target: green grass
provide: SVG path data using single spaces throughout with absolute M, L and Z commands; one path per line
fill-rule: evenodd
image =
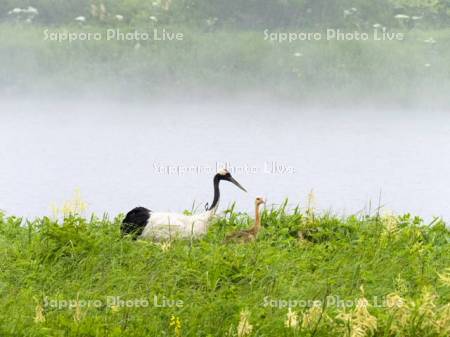
M 231 209 L 215 222 L 206 236 L 198 240 L 174 240 L 168 248 L 158 244 L 121 237 L 119 231 L 120 219 L 69 217 L 59 223 L 46 218 L 23 222 L 20 218 L 0 216 L 0 336 L 236 336 L 241 311 L 248 310 L 253 336 L 355 336 L 356 325 L 364 314 L 353 306 L 346 309 L 354 315 L 353 323 L 343 320 L 342 309 L 332 305 L 323 307 L 322 315 L 314 316 L 308 308 L 294 307 L 301 321 L 302 314 L 313 317 L 310 326 L 303 322 L 298 330 L 284 327 L 287 309 L 264 305 L 267 300 L 315 301 L 331 296 L 354 301 L 364 296 L 372 304 L 375 295 L 380 300 L 393 292 L 405 300 L 404 311 L 390 309 L 385 306 L 368 306 L 368 312 L 378 320 L 373 336 L 447 336 L 450 329 L 450 310 L 444 311 L 450 299 L 450 289 L 439 278 L 450 265 L 450 232 L 440 220 L 425 225 L 421 219 L 410 216 L 352 216 L 340 218 L 327 214 L 314 215 L 295 210 L 288 213 L 282 205 L 279 209 L 266 210 L 263 215 L 264 228 L 257 242 L 249 244 L 223 244 L 223 237 L 232 230 L 249 226 L 252 220 L 245 214 L 240 214 Z M 150 301 L 149 307 L 110 307 L 106 302 L 107 296 Z M 155 295 L 161 300 L 182 301 L 184 305 L 160 308 L 153 305 Z M 169 322 L 178 317 L 181 327 L 178 331 Z M 62 306 L 70 300 L 73 307 L 57 308 L 55 302 Z M 82 301 L 91 301 L 91 306 L 84 306 Z M 373 335 L 366 330 L 362 336 Z M 303 239 L 297 238 L 300 231 Z

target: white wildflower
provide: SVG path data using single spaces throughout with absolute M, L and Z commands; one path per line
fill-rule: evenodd
M 41 304 L 37 304 L 35 308 L 35 314 L 34 321 L 36 324 L 40 323 L 44 323 L 46 320 L 44 312 L 44 310 Z
M 23 11 L 22 10 L 21 8 L 14 8 L 14 9 L 9 11 L 8 14 L 10 15 L 15 14 L 19 14 Z
M 285 322 L 285 327 L 290 328 L 297 328 L 298 326 L 298 314 L 294 311 L 291 310 L 291 308 L 288 309 L 287 318 Z
M 322 306 L 320 302 L 321 301 L 315 301 L 312 307 L 308 309 L 309 310 L 302 314 L 302 327 L 307 329 L 310 330 L 316 327 L 323 314 Z
M 237 333 L 238 337 L 242 337 L 250 335 L 253 329 L 253 327 L 250 323 L 249 321 L 250 313 L 248 310 L 242 310 L 240 314 L 240 320 L 238 324 Z
M 39 13 L 37 9 L 35 7 L 29 6 L 27 9 L 21 10 L 25 13 L 33 15 L 38 15 Z
M 209 26 L 213 26 L 218 20 L 218 18 L 216 17 L 212 17 L 214 18 L 208 18 L 206 21 L 207 25 Z

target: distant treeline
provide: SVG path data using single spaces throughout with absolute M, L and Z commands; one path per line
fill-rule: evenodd
M 43 0 L 1 0 L 0 5 L 0 21 L 24 21 L 50 25 L 76 23 L 75 18 L 82 17 L 79 21 L 103 24 L 120 21 L 126 24 L 137 25 L 147 22 L 176 25 L 190 25 L 212 30 L 227 27 L 239 29 L 255 29 L 297 27 L 339 27 L 364 29 L 376 25 L 391 27 L 445 27 L 450 23 L 450 0 L 314 0 L 116 0 L 67 0 L 63 1 Z M 30 7 L 37 10 L 38 14 L 21 10 Z

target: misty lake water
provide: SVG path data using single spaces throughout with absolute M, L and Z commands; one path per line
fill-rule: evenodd
M 212 177 L 217 167 L 227 164 L 235 177 L 250 193 L 245 194 L 230 184 L 222 183 L 221 210 L 233 201 L 237 201 L 237 209 L 252 211 L 254 196 L 265 196 L 270 204 L 278 204 L 288 197 L 291 204 L 305 204 L 309 191 L 314 190 L 318 209 L 331 211 L 337 214 L 349 214 L 376 208 L 380 202 L 385 209 L 400 213 L 409 212 L 429 219 L 433 216 L 442 216 L 448 221 L 450 217 L 450 118 L 442 113 L 379 111 L 321 111 L 285 105 L 201 103 L 141 104 L 89 102 L 47 102 L 2 100 L 0 104 L 0 209 L 10 214 L 32 217 L 51 214 L 51 204 L 60 204 L 71 198 L 75 189 L 79 189 L 91 212 L 114 215 L 139 205 L 155 210 L 180 211 L 191 208 L 194 201 L 199 208 L 212 199 Z

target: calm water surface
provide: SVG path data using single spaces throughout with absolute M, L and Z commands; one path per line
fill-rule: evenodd
M 341 214 L 348 214 L 377 207 L 381 193 L 381 203 L 385 208 L 399 213 L 410 212 L 424 217 L 441 216 L 450 220 L 450 119 L 447 113 L 419 113 L 388 111 L 316 111 L 288 106 L 253 104 L 133 104 L 119 103 L 11 101 L 3 100 L 0 104 L 0 208 L 8 213 L 30 217 L 51 214 L 50 204 L 69 200 L 77 187 L 89 205 L 89 211 L 114 215 L 141 204 L 155 210 L 179 211 L 191 208 L 194 201 L 199 205 L 212 200 L 212 176 L 217 166 L 230 165 L 236 179 L 250 191 L 246 195 L 231 185 L 223 183 L 222 209 L 233 201 L 237 201 L 239 209 L 252 210 L 254 196 L 263 195 L 273 204 L 279 204 L 286 196 L 293 203 L 305 203 L 308 192 L 314 190 L 318 208 Z

